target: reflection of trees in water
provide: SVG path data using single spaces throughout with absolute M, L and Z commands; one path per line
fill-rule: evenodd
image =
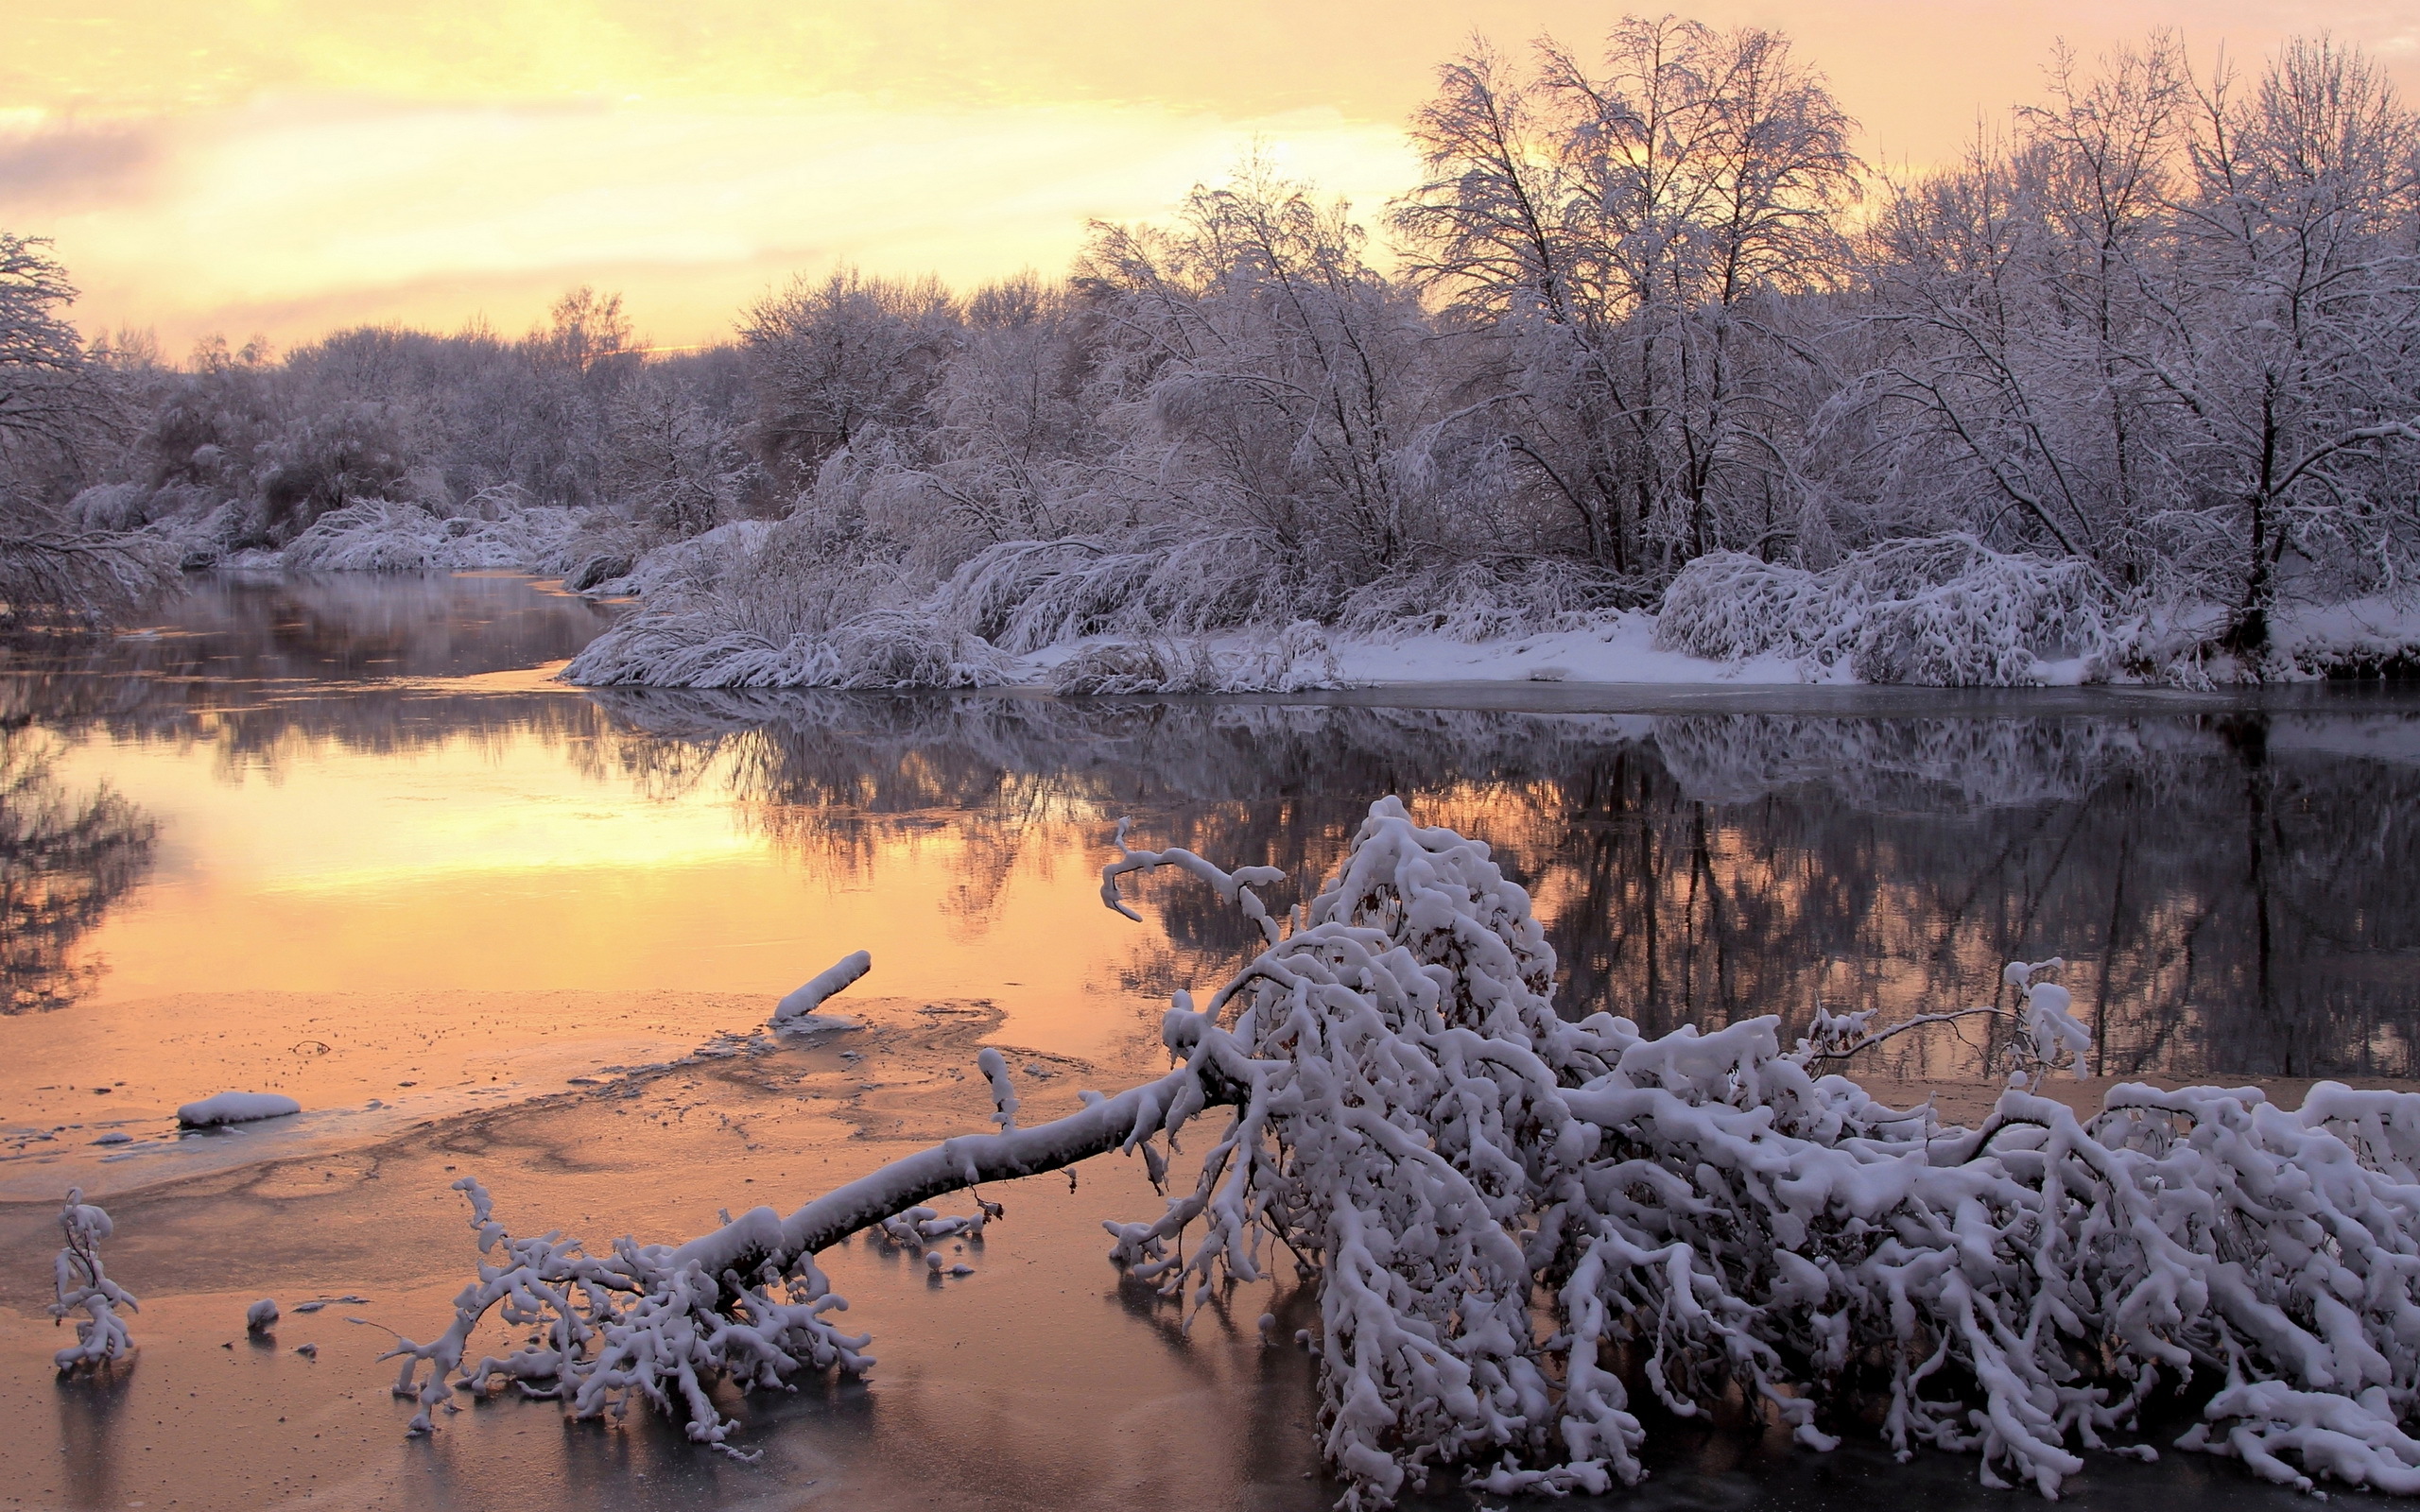
M 1423 817 L 1487 837 L 1532 888 L 1567 971 L 1566 1005 L 1615 1007 L 1654 1029 L 1773 1012 L 1802 1022 L 1816 1003 L 1903 1012 L 1987 999 L 2005 959 L 2066 953 L 2080 1008 L 2097 1019 L 2100 1074 L 2420 1074 L 2420 901 L 2400 884 L 2419 857 L 2403 816 L 2420 798 L 2420 765 L 2328 755 L 2325 727 L 2420 728 L 2401 713 L 1923 719 L 1745 714 L 1646 717 L 1183 702 L 1119 705 L 1005 696 L 730 696 L 602 695 L 615 716 L 695 752 L 708 749 L 765 831 L 824 866 L 856 868 L 901 825 L 958 823 L 971 845 L 972 910 L 1038 827 L 1135 814 L 1160 842 L 1316 879 L 1335 858 L 1371 794 L 1406 793 Z M 1138 952 L 1128 975 L 1138 988 L 1194 979 L 1249 944 L 1232 913 L 1184 888 L 1161 893 L 1172 949 Z M 1945 1036 L 1900 1051 L 1897 1068 L 1912 1075 L 1971 1070 L 1975 1048 Z
M 2420 796 L 2420 767 L 2336 759 L 2271 761 L 2259 737 L 2271 720 L 2253 715 L 2072 731 L 2045 721 L 2036 741 L 1997 737 L 1997 780 L 2023 787 L 2068 782 L 2071 798 L 1929 812 L 1857 803 L 1876 791 L 1904 796 L 1897 772 L 1852 760 L 1817 778 L 1819 734 L 1782 721 L 1762 733 L 1789 751 L 1790 784 L 1736 803 L 1708 804 L 1656 760 L 1619 759 L 1600 765 L 1560 816 L 1564 838 L 1542 899 L 1577 999 L 1636 1004 L 1653 1028 L 1778 1010 L 1796 1018 L 1817 1001 L 1902 1012 L 1988 998 L 2000 961 L 2063 953 L 2079 963 L 2067 980 L 2099 1032 L 2094 1069 L 2103 1074 L 2204 1071 L 2290 1074 L 2420 1074 L 2411 1014 L 2420 1006 L 2420 905 L 2396 885 L 2417 857 L 2402 816 Z M 1876 741 L 1924 745 L 1922 721 L 1888 733 L 1840 731 L 1835 749 L 1870 752 Z M 1947 1070 L 1956 1046 L 1944 1042 L 1911 1049 L 1905 1070 Z M 1974 748 L 1979 732 L 1956 727 L 1938 730 L 1944 754 Z M 2104 753 L 2097 773 L 2073 760 L 2088 740 Z M 2009 769 L 2033 750 L 2044 758 L 2028 773 Z M 1674 730 L 1684 749 L 1705 732 Z
M 357 754 L 390 755 L 462 739 L 494 747 L 532 735 L 550 747 L 574 747 L 614 730 L 588 701 L 571 694 L 508 696 L 446 688 L 438 679 L 564 659 L 575 654 L 611 614 L 577 597 L 537 593 L 519 578 L 356 574 L 319 578 L 203 578 L 176 605 L 177 624 L 154 632 L 17 649 L 0 676 L 0 720 L 37 720 L 52 730 L 210 751 L 222 774 L 280 770 L 298 750 L 327 742 Z
M 2100 1020 L 2102 1072 L 2420 1073 L 2411 1022 L 2420 1000 L 2420 905 L 2400 884 L 2416 859 L 2405 816 L 2420 794 L 2420 724 L 2390 702 L 2332 699 L 2287 713 L 2014 716 L 1613 715 L 1205 701 L 1075 701 L 1009 695 L 475 694 L 434 680 L 448 673 L 566 656 L 594 628 L 592 609 L 510 582 L 440 578 L 229 586 L 185 615 L 195 633 L 66 648 L 0 675 L 0 720 L 206 750 L 226 773 L 269 770 L 314 743 L 372 754 L 538 739 L 587 775 L 652 796 L 729 795 L 752 825 L 804 866 L 839 876 L 861 875 L 880 850 L 944 832 L 965 851 L 959 914 L 979 927 L 1022 857 L 1062 855 L 1067 825 L 1105 843 L 1109 820 L 1132 813 L 1150 838 L 1317 883 L 1375 793 L 1404 793 L 1423 816 L 1488 838 L 1533 890 L 1569 972 L 1566 1005 L 1615 1007 L 1654 1028 L 1775 1011 L 1801 1022 L 1817 1002 L 1904 1011 L 1983 996 L 2005 958 L 2066 953 L 2080 1005 Z M 1154 888 L 1172 937 L 1166 952 L 1138 946 L 1130 975 L 1139 987 L 1204 980 L 1250 946 L 1239 919 L 1199 890 Z M 1910 1072 L 1965 1067 L 1972 1054 L 1947 1040 L 1907 1047 Z
M 106 785 L 89 793 L 70 794 L 56 771 L 58 750 L 45 734 L 22 725 L 0 724 L 0 1015 L 65 1006 L 90 987 L 98 965 L 79 957 L 78 945 L 115 902 L 142 880 L 151 865 L 156 836 L 155 821 Z
M 177 606 L 174 629 L 156 638 L 119 640 L 107 654 L 145 676 L 268 681 L 449 677 L 569 659 L 611 621 L 615 611 L 574 596 L 542 593 L 513 576 L 346 574 L 322 576 L 198 578 L 190 594 Z

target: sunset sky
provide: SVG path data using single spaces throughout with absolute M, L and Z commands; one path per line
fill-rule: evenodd
M 76 313 L 87 331 L 152 327 L 172 357 L 210 332 L 291 344 L 339 324 L 394 320 L 451 329 L 475 318 L 516 334 L 568 284 L 621 289 L 642 331 L 666 346 L 716 340 L 740 307 L 790 274 L 850 259 L 877 271 L 939 273 L 956 283 L 1066 264 L 1088 218 L 1149 218 L 1261 141 L 1294 172 L 1374 211 L 1413 171 L 1400 127 L 1428 91 L 1434 67 L 1477 31 L 1510 49 L 1545 31 L 1574 43 L 1601 35 L 1620 8 L 1556 0 L 1245 0 L 1102 4 L 1072 0 L 692 0 L 680 6 L 628 0 L 16 0 L 0 65 L 0 230 L 51 237 L 85 294 Z M 1967 0 L 1721 0 L 1683 13 L 1787 29 L 1862 123 L 1867 155 L 1894 164 L 1936 161 L 2034 89 L 2054 39 L 2088 54 L 2159 26 L 2179 28 L 2202 62 L 2222 47 L 2247 60 L 2293 32 L 2327 30 L 2381 55 L 2407 94 L 2420 89 L 2420 10 L 2405 0 L 2066 0 L 2038 6 Z

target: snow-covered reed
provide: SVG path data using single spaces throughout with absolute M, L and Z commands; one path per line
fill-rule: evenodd
M 636 1395 L 718 1445 L 733 1432 L 707 1395 L 715 1381 L 769 1387 L 808 1369 L 862 1367 L 865 1339 L 838 1334 L 816 1252 L 866 1227 L 911 1243 L 933 1233 L 932 1197 L 1119 1150 L 1140 1153 L 1160 1180 L 1184 1125 L 1222 1107 L 1193 1181 L 1153 1220 L 1110 1223 L 1115 1256 L 1186 1313 L 1286 1266 L 1319 1292 L 1319 1444 L 1350 1508 L 1377 1508 L 1447 1472 L 1493 1493 L 1600 1491 L 1640 1479 L 1651 1421 L 1741 1407 L 1819 1452 L 1849 1433 L 1877 1433 L 1902 1458 L 1925 1449 L 1976 1454 L 1984 1482 L 2056 1492 L 2092 1449 L 2141 1454 L 2144 1412 L 2211 1393 L 2180 1447 L 2238 1456 L 2263 1477 L 2420 1493 L 2420 1445 L 2399 1427 L 2420 1400 L 2420 1096 L 2319 1084 L 2291 1110 L 2249 1089 L 2117 1087 L 2089 1119 L 2034 1090 L 2089 1042 L 2048 963 L 2013 963 L 2002 984 L 2014 1002 L 1940 1014 L 2009 1018 L 2010 1084 L 1979 1128 L 1884 1106 L 1832 1068 L 1894 1035 L 1866 1014 L 1820 1015 L 1810 1036 L 1785 1048 L 1775 1017 L 1651 1038 L 1608 1011 L 1567 1017 L 1554 1003 L 1556 959 L 1524 893 L 1478 841 L 1416 823 L 1390 798 L 1374 804 L 1337 872 L 1308 903 L 1279 917 L 1257 895 L 1280 874 L 1125 847 L 1103 873 L 1104 899 L 1125 913 L 1120 879 L 1169 866 L 1208 883 L 1257 929 L 1265 948 L 1200 1006 L 1180 992 L 1162 1027 L 1178 1069 L 1049 1124 L 1021 1125 L 1002 1064 L 987 1063 L 1000 1132 L 951 1138 L 782 1214 L 760 1207 L 681 1246 L 617 1242 L 607 1260 L 559 1235 L 513 1240 L 467 1179 L 486 1263 L 441 1337 L 398 1347 L 423 1431 L 453 1383 L 511 1383 L 594 1417 Z M 472 1334 L 495 1309 L 539 1341 L 466 1366 Z
M 54 1262 L 55 1299 L 49 1308 L 54 1320 L 63 1320 L 80 1310 L 85 1315 L 76 1323 L 78 1344 L 55 1352 L 55 1365 L 60 1372 L 105 1366 L 131 1352 L 132 1340 L 117 1312 L 139 1312 L 138 1300 L 107 1276 L 99 1251 L 100 1243 L 112 1235 L 112 1222 L 103 1208 L 83 1202 L 80 1189 L 70 1189 L 60 1217 L 64 1242 Z
M 1843 668 L 1861 681 L 1945 686 L 2012 686 L 2046 681 L 2052 662 L 2090 660 L 2104 677 L 2120 618 L 2116 593 L 2089 561 L 1996 553 L 1967 534 L 1888 541 L 1819 573 L 1731 552 L 1703 556 L 1685 566 L 1665 593 L 1655 633 L 1658 646 L 1724 662 L 1779 654 L 1825 670 Z

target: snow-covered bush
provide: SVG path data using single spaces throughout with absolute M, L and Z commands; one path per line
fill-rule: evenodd
M 1206 646 L 1197 641 L 1187 648 L 1191 654 L 1148 643 L 1110 642 L 1085 645 L 1052 671 L 1051 689 L 1062 696 L 1083 696 L 1205 692 L 1215 683 L 1216 676 Z
M 1083 537 L 1006 542 L 982 551 L 964 563 L 935 593 L 930 606 L 1014 654 L 1098 635 L 1183 636 L 1293 617 L 1286 563 L 1273 559 L 1253 541 L 1161 531 L 1120 540 Z
M 481 513 L 444 517 L 419 504 L 356 499 L 321 515 L 280 555 L 280 564 L 296 571 L 415 572 L 481 570 L 562 571 L 567 568 L 581 528 L 577 512 L 563 508 L 502 507 L 492 518 Z
M 1943 686 L 2011 686 L 2044 681 L 2048 662 L 2108 657 L 2120 616 L 2115 592 L 2087 561 L 1996 553 L 1969 535 L 1954 535 L 1885 542 L 1820 574 L 1732 552 L 1701 557 L 1683 570 L 1664 595 L 1655 639 L 1658 646 L 1723 662 L 1778 654 L 1825 669 L 1844 668 L 1862 681 Z
M 911 610 L 877 610 L 838 625 L 826 634 L 803 632 L 780 644 L 752 630 L 717 627 L 708 610 L 644 612 L 618 623 L 588 645 L 564 670 L 565 680 L 586 685 L 628 684 L 698 688 L 794 688 L 891 689 L 994 687 L 1011 681 L 1012 663 L 979 637 L 953 627 L 926 613 Z
M 1052 672 L 1052 690 L 1063 696 L 1278 693 L 1331 689 L 1342 686 L 1341 674 L 1324 631 L 1312 621 L 1296 621 L 1275 636 L 1245 636 L 1220 646 L 1201 638 L 1179 644 L 1105 642 L 1084 646 Z
M 62 1372 L 105 1366 L 128 1354 L 133 1349 L 130 1336 L 117 1311 L 139 1312 L 138 1300 L 107 1277 L 98 1246 L 112 1233 L 112 1223 L 103 1208 L 83 1202 L 80 1189 L 70 1189 L 60 1220 L 65 1243 L 54 1261 L 55 1298 L 49 1309 L 55 1320 L 63 1320 L 79 1310 L 86 1315 L 76 1323 L 78 1345 L 55 1351 L 56 1367 Z
M 1335 876 L 1284 923 L 1256 895 L 1284 873 L 1121 847 L 1101 885 L 1112 907 L 1124 875 L 1172 866 L 1208 883 L 1261 933 L 1264 950 L 1199 1007 L 1180 992 L 1162 1027 L 1179 1069 L 1052 1123 L 1022 1127 L 994 1075 L 997 1132 L 951 1138 L 782 1214 L 760 1207 L 682 1246 L 618 1242 L 604 1259 L 560 1236 L 512 1240 L 468 1179 L 482 1251 L 493 1255 L 437 1341 L 398 1346 L 420 1432 L 454 1384 L 512 1383 L 596 1417 L 633 1395 L 687 1422 L 693 1439 L 726 1444 L 712 1385 L 773 1386 L 808 1369 L 861 1367 L 865 1339 L 838 1334 L 816 1253 L 860 1228 L 926 1233 L 935 1196 L 1125 1149 L 1162 1177 L 1181 1128 L 1222 1107 L 1194 1180 L 1155 1220 L 1108 1223 L 1115 1257 L 1191 1316 L 1226 1288 L 1289 1267 L 1320 1295 L 1318 1441 L 1350 1508 L 1376 1508 L 1446 1472 L 1494 1493 L 1602 1491 L 1644 1474 L 1638 1391 L 1684 1418 L 1737 1403 L 1815 1451 L 1875 1429 L 1903 1457 L 1924 1449 L 1978 1454 L 1983 1480 L 2055 1492 L 2095 1449 L 2152 1456 L 2136 1439 L 2146 1409 L 2215 1386 L 2183 1448 L 2236 1455 L 2266 1478 L 2420 1493 L 2420 1445 L 2398 1426 L 2420 1400 L 2420 1095 L 2318 1085 L 2290 1111 L 2246 1089 L 2117 1087 L 2089 1120 L 2031 1089 L 2089 1041 L 2047 963 L 2011 965 L 2016 1005 L 1924 1017 L 2005 1016 L 2017 1072 L 1981 1127 L 1945 1127 L 1927 1108 L 1892 1109 L 1827 1069 L 1893 1036 L 1864 1014 L 1820 1016 L 1812 1036 L 1785 1050 L 1772 1017 L 1650 1038 L 1616 1015 L 1557 1012 L 1554 955 L 1521 890 L 1478 841 L 1416 824 L 1392 798 L 1374 804 Z M 473 1332 L 496 1309 L 538 1341 L 466 1366 Z
M 1388 575 L 1347 595 L 1339 617 L 1341 627 L 1354 635 L 1380 638 L 1407 633 L 1435 633 L 1456 641 L 1476 643 L 1564 628 L 1588 611 L 1611 608 L 1616 596 L 1613 586 L 1580 564 L 1534 557 L 1514 562 L 1469 561 Z

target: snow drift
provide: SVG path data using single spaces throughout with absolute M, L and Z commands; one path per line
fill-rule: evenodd
M 1350 1508 L 1376 1508 L 1446 1472 L 1492 1493 L 1599 1491 L 1639 1480 L 1652 1412 L 1692 1418 L 1735 1402 L 1819 1452 L 1849 1433 L 1877 1433 L 1902 1458 L 1927 1449 L 1976 1455 L 1983 1481 L 2056 1493 L 2094 1449 L 2154 1456 L 2139 1435 L 2148 1407 L 2202 1404 L 2179 1447 L 2238 1457 L 2263 1478 L 2420 1494 L 2420 1444 L 2400 1427 L 2420 1400 L 2420 1096 L 2320 1084 L 2292 1110 L 2246 1089 L 2118 1087 L 2090 1119 L 2032 1090 L 2089 1042 L 2048 963 L 2013 963 L 1993 1005 L 1942 1014 L 1989 1022 L 2010 1085 L 1979 1128 L 1943 1126 L 1927 1108 L 1891 1109 L 1829 1069 L 1893 1037 L 1866 1014 L 1819 1015 L 1811 1036 L 1785 1048 L 1772 1017 L 1650 1038 L 1616 1015 L 1557 1012 L 1554 955 L 1529 904 L 1482 844 L 1414 823 L 1394 799 L 1377 801 L 1319 896 L 1280 918 L 1257 895 L 1283 873 L 1125 847 L 1103 873 L 1103 900 L 1125 913 L 1120 878 L 1168 867 L 1189 872 L 1240 910 L 1265 948 L 1200 1006 L 1180 992 L 1162 1027 L 1179 1069 L 1052 1123 L 1027 1126 L 991 1065 L 997 1132 L 952 1138 L 780 1214 L 761 1207 L 681 1246 L 619 1241 L 599 1256 L 559 1232 L 515 1239 L 466 1178 L 484 1263 L 443 1334 L 396 1349 L 421 1433 L 457 1383 L 560 1397 L 580 1418 L 644 1401 L 735 1454 L 714 1386 L 776 1387 L 809 1370 L 863 1368 L 867 1338 L 838 1332 L 817 1252 L 877 1224 L 898 1243 L 1000 1215 L 945 1219 L 925 1205 L 941 1195 L 1124 1149 L 1165 1177 L 1181 1129 L 1220 1108 L 1193 1179 L 1155 1219 L 1108 1222 L 1115 1258 L 1189 1315 L 1225 1292 L 1288 1268 L 1319 1292 L 1319 1443 Z M 528 1341 L 475 1359 L 472 1337 L 493 1311 Z

